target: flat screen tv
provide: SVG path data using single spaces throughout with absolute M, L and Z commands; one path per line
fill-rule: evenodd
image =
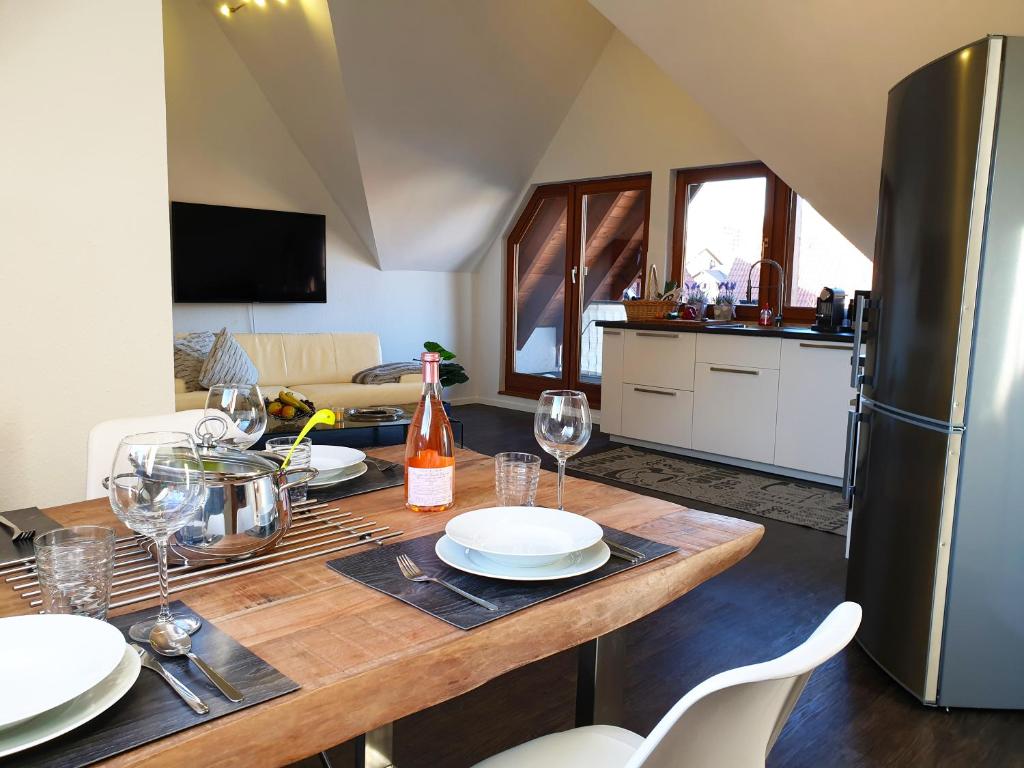
M 326 302 L 325 216 L 321 215 L 180 202 L 171 202 L 171 241 L 173 300 L 177 302 L 263 302 Z

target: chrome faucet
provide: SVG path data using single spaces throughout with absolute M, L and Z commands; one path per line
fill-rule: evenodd
M 775 267 L 779 272 L 780 278 L 778 294 L 777 314 L 774 321 L 776 326 L 781 326 L 783 322 L 782 310 L 784 299 L 784 295 L 786 279 L 784 268 L 775 260 L 767 259 L 760 259 L 753 263 L 748 271 L 748 276 L 746 288 L 746 299 L 747 303 L 752 303 L 752 282 L 751 278 L 754 267 L 762 263 L 767 263 Z M 759 286 L 759 296 L 760 294 L 760 284 Z

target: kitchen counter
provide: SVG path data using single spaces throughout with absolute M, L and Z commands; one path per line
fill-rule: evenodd
M 699 325 L 691 321 L 663 320 L 637 321 L 610 321 L 605 320 L 596 322 L 596 326 L 604 328 L 695 333 L 707 333 L 715 335 L 735 335 L 749 337 L 784 338 L 852 343 L 853 333 L 830 333 L 816 331 L 805 325 L 784 325 L 780 327 L 761 327 L 752 322 L 747 324 L 733 326 L 729 325 Z

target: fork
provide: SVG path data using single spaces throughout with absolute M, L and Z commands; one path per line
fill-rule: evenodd
M 391 462 L 367 455 L 364 460 L 369 462 L 381 472 L 386 472 L 398 466 L 395 462 Z
M 12 531 L 11 538 L 12 542 L 28 542 L 34 539 L 35 533 L 35 529 L 23 530 L 16 525 L 4 516 L 0 515 L 0 524 L 4 525 Z
M 396 561 L 403 576 L 410 581 L 421 582 L 430 582 L 438 584 L 452 591 L 490 611 L 500 610 L 497 606 L 484 599 L 475 596 L 443 580 L 424 574 L 408 555 L 402 554 L 397 557 Z

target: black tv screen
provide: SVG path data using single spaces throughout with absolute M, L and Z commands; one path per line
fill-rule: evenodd
M 177 302 L 326 302 L 325 216 L 321 215 L 180 202 L 171 202 L 171 241 L 173 300 Z

